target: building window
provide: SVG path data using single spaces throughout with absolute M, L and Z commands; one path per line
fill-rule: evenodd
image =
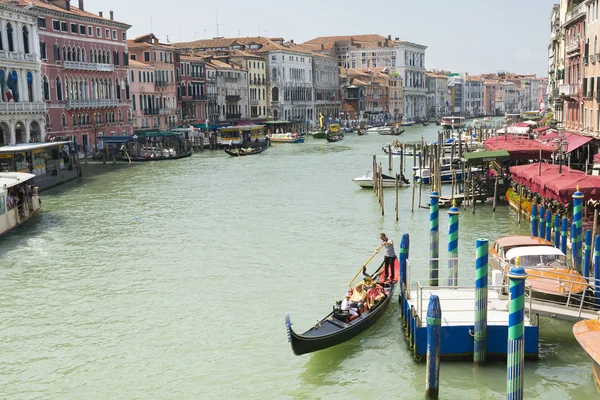
M 62 89 L 62 84 L 59 76 L 56 79 L 56 95 L 57 101 L 61 101 L 63 100 Z
M 6 27 L 7 32 L 8 44 L 8 50 L 12 52 L 13 50 L 14 52 L 13 33 L 13 29 L 11 23 L 7 23 L 7 29 Z
M 57 62 L 61 60 L 61 54 L 59 46 L 56 43 L 54 46 L 54 58 L 55 62 Z
M 46 22 L 45 18 L 38 18 L 38 27 L 42 29 L 46 29 Z
M 47 76 L 44 76 L 43 81 L 43 93 L 44 99 L 45 101 L 49 101 L 50 99 L 49 82 Z
M 60 25 L 61 25 L 61 29 L 59 29 L 63 32 L 67 32 L 68 31 L 67 24 L 66 22 L 62 22 L 61 20 Z
M 125 41 L 126 41 L 126 32 L 122 32 L 122 40 Z
M 29 44 L 29 32 L 26 26 L 23 26 L 22 31 L 23 39 L 24 51 L 27 55 L 28 54 L 30 53 Z
M 78 30 L 78 26 L 76 24 L 72 24 L 70 25 L 71 29 L 71 33 L 77 34 Z
M 52 26 L 54 31 L 60 31 L 60 22 L 57 20 L 52 20 Z
M 109 29 L 105 29 L 105 38 L 108 38 L 109 40 L 110 36 L 110 31 Z
M 134 54 L 130 55 L 130 57 L 131 60 L 136 60 L 137 58 L 138 57 Z
M 92 36 L 93 34 L 93 28 L 90 26 L 87 27 L 88 36 Z
M 114 30 L 112 32 L 112 39 L 115 40 L 117 39 L 117 32 L 118 31 Z
M 41 41 L 40 44 L 40 55 L 42 60 L 48 59 L 47 58 L 46 45 L 44 41 Z
M 102 36 L 101 33 L 101 29 L 102 28 L 98 27 L 96 29 L 96 35 L 97 37 L 101 37 Z
M 85 35 L 86 33 L 86 29 L 84 25 L 79 25 L 79 32 L 81 35 Z

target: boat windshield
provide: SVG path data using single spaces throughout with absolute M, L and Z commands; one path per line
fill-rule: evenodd
M 526 255 L 520 257 L 520 266 L 524 268 L 539 267 L 549 266 L 551 264 L 555 262 L 566 263 L 566 258 L 564 255 L 552 254 L 547 254 L 545 255 Z M 515 266 L 516 258 L 511 258 L 509 261 L 510 266 Z

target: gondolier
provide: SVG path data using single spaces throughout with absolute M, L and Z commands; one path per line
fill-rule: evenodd
M 396 256 L 393 245 L 393 241 L 387 238 L 386 234 L 382 232 L 380 235 L 382 242 L 384 253 L 384 263 L 385 267 L 384 271 L 385 271 L 386 282 L 389 281 L 393 282 L 395 279 L 394 263 Z

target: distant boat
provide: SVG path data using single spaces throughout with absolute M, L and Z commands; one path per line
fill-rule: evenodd
M 448 129 L 460 129 L 465 127 L 466 126 L 465 122 L 465 118 L 463 117 L 455 116 L 457 117 L 448 116 L 450 117 L 443 117 L 441 124 L 443 128 Z
M 298 136 L 291 133 L 274 133 L 276 134 L 271 134 L 269 138 L 271 142 L 286 143 L 302 143 L 304 142 L 304 138 Z
M 412 120 L 408 120 L 408 119 L 404 117 L 401 121 L 400 124 L 402 126 L 413 126 L 415 123 L 416 122 Z
M 362 188 L 373 188 L 373 178 L 372 171 L 369 171 L 363 176 L 355 178 L 352 181 Z M 382 174 L 382 182 L 384 188 L 391 188 L 395 187 L 395 183 L 396 181 L 394 177 L 388 175 Z M 399 181 L 399 186 L 405 186 L 411 183 L 402 175 Z
M 268 148 L 266 145 L 265 147 L 257 148 L 246 148 L 228 149 L 224 149 L 225 153 L 229 154 L 231 156 L 238 157 L 252 155 L 258 154 L 263 152 Z

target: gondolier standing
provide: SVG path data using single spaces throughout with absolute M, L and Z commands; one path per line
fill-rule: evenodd
M 388 238 L 385 233 L 381 233 L 380 238 L 382 241 L 382 245 L 384 248 L 384 257 L 385 273 L 386 281 L 391 281 L 392 283 L 395 279 L 394 263 L 396 256 L 394 249 L 393 241 Z

